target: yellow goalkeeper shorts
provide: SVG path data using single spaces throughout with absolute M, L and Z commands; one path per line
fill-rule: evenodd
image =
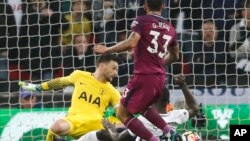
M 71 133 L 67 134 L 75 139 L 76 139 L 80 138 L 83 135 L 91 131 L 99 130 L 105 128 L 102 125 L 101 120 L 103 119 L 95 119 L 97 120 L 89 119 L 85 119 L 84 120 L 83 115 L 69 115 L 63 118 L 63 119 L 69 123 L 70 125 L 70 132 Z

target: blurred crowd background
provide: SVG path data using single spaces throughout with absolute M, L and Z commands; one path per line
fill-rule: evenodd
M 0 92 L 11 92 L 20 91 L 17 82 L 21 80 L 35 83 L 70 74 L 74 70 L 78 69 L 90 71 L 94 71 L 94 64 L 98 55 L 92 53 L 92 48 L 95 44 L 100 43 L 110 46 L 115 44 L 125 39 L 130 33 L 130 24 L 136 16 L 145 14 L 143 7 L 144 0 L 34 0 L 0 0 Z M 170 74 L 178 74 L 182 73 L 186 75 L 187 82 L 190 87 L 248 87 L 250 83 L 249 75 L 250 69 L 250 42 L 249 38 L 250 34 L 250 0 L 164 0 L 165 7 L 161 14 L 176 27 L 177 37 L 180 44 L 180 60 L 172 65 L 166 67 L 166 72 Z M 113 82 L 115 86 L 120 87 L 125 86 L 132 73 L 133 67 L 133 51 L 129 51 L 118 54 L 120 59 L 119 66 L 119 77 Z M 165 78 L 168 84 L 172 84 L 172 77 Z

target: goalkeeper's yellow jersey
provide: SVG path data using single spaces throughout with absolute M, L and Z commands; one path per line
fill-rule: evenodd
M 111 105 L 115 108 L 119 107 L 120 99 L 120 94 L 109 82 L 105 83 L 103 83 L 95 79 L 93 75 L 89 72 L 76 70 L 68 76 L 64 77 L 57 78 L 41 84 L 42 90 L 47 90 L 63 88 L 64 86 L 73 85 L 74 85 L 74 91 L 72 96 L 71 105 L 69 109 L 68 114 L 73 115 L 80 115 L 82 120 L 83 119 L 91 119 L 91 120 L 103 118 L 104 112 L 109 105 Z

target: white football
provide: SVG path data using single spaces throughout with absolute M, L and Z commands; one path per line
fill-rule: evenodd
M 187 131 L 183 133 L 182 136 L 182 141 L 201 141 L 201 139 L 199 135 L 195 132 L 191 131 Z

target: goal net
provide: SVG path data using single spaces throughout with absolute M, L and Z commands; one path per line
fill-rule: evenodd
M 98 56 L 92 52 L 92 47 L 96 44 L 113 45 L 127 38 L 131 32 L 130 25 L 136 16 L 145 14 L 143 6 L 145 0 L 61 0 L 0 0 L 0 140 L 9 141 L 16 141 L 45 140 L 48 127 L 57 119 L 65 115 L 70 105 L 70 100 L 74 87 L 67 87 L 63 90 L 49 91 L 42 94 L 30 95 L 22 100 L 18 81 L 25 81 L 37 84 L 54 78 L 68 75 L 75 70 L 84 70 L 93 72 L 95 68 L 95 63 Z M 180 102 L 184 99 L 181 89 L 173 83 L 173 76 L 181 73 L 185 75 L 186 81 L 197 101 L 201 106 L 201 111 L 206 117 L 206 122 L 193 125 L 191 120 L 184 125 L 179 126 L 178 130 L 181 134 L 186 130 L 196 131 L 205 140 L 222 139 L 229 140 L 229 128 L 231 124 L 250 124 L 249 115 L 250 92 L 249 83 L 250 62 L 248 29 L 243 22 L 246 17 L 247 8 L 250 8 L 250 2 L 241 3 L 237 0 L 206 1 L 192 0 L 164 0 L 165 6 L 161 15 L 167 20 L 171 22 L 176 29 L 176 38 L 180 45 L 180 60 L 166 67 L 167 76 L 166 81 L 171 93 L 170 99 L 171 103 Z M 119 58 L 119 75 L 112 83 L 122 92 L 133 72 L 133 51 L 122 52 L 117 54 Z M 25 102 L 31 103 L 30 98 L 36 97 L 36 108 L 25 108 Z M 105 115 L 109 115 L 114 112 L 110 110 Z M 69 138 L 65 139 L 74 140 Z

